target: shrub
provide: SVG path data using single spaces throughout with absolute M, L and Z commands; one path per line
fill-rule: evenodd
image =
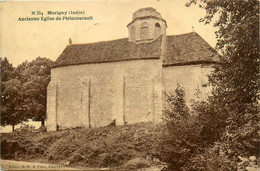
M 169 109 L 166 109 L 165 113 L 164 122 L 164 128 L 165 130 L 162 136 L 161 141 L 161 157 L 162 161 L 168 163 L 168 169 L 173 170 L 185 170 L 189 165 L 188 161 L 192 158 L 203 145 L 202 143 L 202 138 L 200 134 L 202 129 L 201 128 L 200 123 L 197 116 L 191 113 L 188 108 L 184 99 L 185 95 L 183 88 L 178 85 L 175 92 L 175 95 L 169 95 L 167 100 L 170 105 Z
M 171 106 L 165 111 L 164 126 L 164 130 L 161 140 L 161 159 L 168 164 L 168 170 L 237 170 L 238 164 L 238 158 L 240 155 L 244 157 L 257 156 L 259 151 L 260 139 L 259 129 L 260 125 L 259 121 L 259 110 L 257 105 L 248 105 L 245 111 L 232 110 L 233 111 L 220 108 L 217 103 L 205 102 L 194 102 L 192 112 L 186 107 L 184 98 L 185 94 L 182 88 L 178 86 L 175 92 L 175 95 L 170 95 L 168 98 L 168 102 Z
M 132 159 L 126 162 L 123 166 L 124 169 L 129 170 L 134 170 L 142 168 L 146 168 L 150 166 L 151 164 L 150 162 L 142 158 L 135 158 L 133 159 Z
M 193 165 L 194 168 L 198 169 L 204 166 L 206 170 L 212 170 L 211 167 L 215 170 L 237 170 L 241 165 L 239 161 L 240 156 L 248 158 L 251 156 L 257 156 L 259 152 L 260 138 L 259 130 L 260 124 L 258 120 L 259 116 L 257 105 L 248 105 L 246 111 L 240 113 L 236 111 L 230 111 L 226 120 L 225 127 L 220 138 L 219 138 L 218 142 L 214 143 L 214 146 L 206 148 L 203 153 L 198 154 L 197 156 L 192 159 Z M 249 167 L 251 165 L 244 165 Z
M 33 126 L 26 124 L 22 124 L 19 128 L 15 129 L 15 131 L 27 133 L 25 132 L 31 132 L 35 130 L 35 126 Z
M 226 148 L 224 144 L 220 143 L 215 143 L 213 147 L 207 147 L 205 148 L 199 153 L 190 160 L 191 164 L 187 169 L 188 170 L 192 170 L 196 171 L 198 170 L 221 171 L 225 170 L 226 171 L 232 171 L 236 170 L 236 161 L 229 158 L 228 154 L 230 151 Z

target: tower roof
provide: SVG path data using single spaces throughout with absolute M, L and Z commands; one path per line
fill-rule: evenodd
M 154 18 L 163 20 L 165 23 L 167 28 L 167 24 L 166 22 L 162 17 L 160 13 L 156 11 L 157 10 L 151 7 L 146 7 L 148 8 L 142 8 L 133 13 L 132 21 L 127 25 L 127 27 L 136 20 L 139 19 Z
M 133 19 L 131 20 L 134 20 L 138 18 L 149 17 L 154 17 L 162 19 L 162 18 L 160 13 L 156 11 L 157 10 L 151 7 L 146 7 L 148 8 L 142 8 L 133 13 Z

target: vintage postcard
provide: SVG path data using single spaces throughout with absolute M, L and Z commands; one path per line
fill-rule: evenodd
M 191 112 L 195 104 L 198 110 L 202 108 L 197 101 L 205 101 L 213 88 L 208 85 L 209 81 L 208 76 L 214 71 L 214 67 L 221 61 L 220 51 L 215 50 L 217 39 L 215 33 L 220 28 L 212 26 L 220 14 L 207 24 L 198 21 L 207 15 L 207 9 L 199 8 L 197 4 L 186 5 L 191 1 L 175 0 L 154 0 L 102 1 L 0 1 L 0 30 L 1 82 L 2 91 L 1 108 L 1 170 L 123 170 L 142 169 L 146 170 L 177 169 L 177 162 L 179 168 L 193 168 L 183 160 L 195 162 L 196 157 L 192 146 L 199 149 L 204 147 L 197 146 L 190 140 L 182 139 L 188 135 L 196 137 L 202 127 L 192 128 L 199 119 Z M 178 128 L 185 128 L 180 140 L 172 140 L 164 134 L 168 130 L 176 127 L 179 123 Z M 177 151 L 170 141 L 174 142 L 178 147 Z M 173 131 L 174 138 L 180 136 Z M 175 160 L 176 157 L 182 159 L 182 162 Z M 192 155 L 193 159 L 188 159 L 188 155 Z M 175 126 L 168 128 L 169 123 Z M 195 169 L 201 167 L 194 164 Z M 175 112 L 179 115 L 170 115 Z M 180 149 L 183 144 L 186 148 Z M 199 124 L 204 124 L 200 119 Z M 187 155 L 184 160 L 183 155 Z

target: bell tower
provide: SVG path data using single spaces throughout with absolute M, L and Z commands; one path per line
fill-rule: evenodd
M 161 14 L 154 9 L 155 8 L 147 7 L 149 8 L 144 8 L 140 9 L 133 13 L 133 18 L 131 22 L 127 25 L 129 33 L 129 39 L 127 39 L 131 42 L 138 43 L 146 43 L 151 42 L 155 40 L 162 35 L 166 35 L 166 31 L 167 25 L 166 20 L 162 19 Z

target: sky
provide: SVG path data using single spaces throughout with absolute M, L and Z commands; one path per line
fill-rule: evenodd
M 184 4 L 189 0 L 136 0 L 112 1 L 108 0 L 104 1 L 91 1 L 78 1 L 74 2 L 70 1 L 62 1 L 51 2 L 53 1 L 37 2 L 30 1 L 24 2 L 0 2 L 0 56 L 8 58 L 9 62 L 16 66 L 27 60 L 31 61 L 39 57 L 44 57 L 49 58 L 55 61 L 69 43 L 69 38 L 71 38 L 73 43 L 86 43 L 104 41 L 124 38 L 128 37 L 128 33 L 127 24 L 131 22 L 133 13 L 140 8 L 151 7 L 155 8 L 167 22 L 168 27 L 166 31 L 166 35 L 176 35 L 190 32 L 195 31 L 214 48 L 216 43 L 215 33 L 216 29 L 212 25 L 206 25 L 197 21 L 205 15 L 205 10 L 198 8 L 196 5 L 188 8 Z M 31 15 L 32 11 L 39 11 L 43 12 L 43 17 L 57 17 L 60 15 L 47 15 L 47 11 L 60 11 L 58 12 L 80 11 L 84 12 L 84 15 L 76 14 L 75 17 L 85 17 L 92 16 L 94 20 L 74 21 L 68 21 L 64 20 L 58 21 L 18 21 L 19 17 L 23 18 L 30 17 L 38 17 L 35 15 Z

